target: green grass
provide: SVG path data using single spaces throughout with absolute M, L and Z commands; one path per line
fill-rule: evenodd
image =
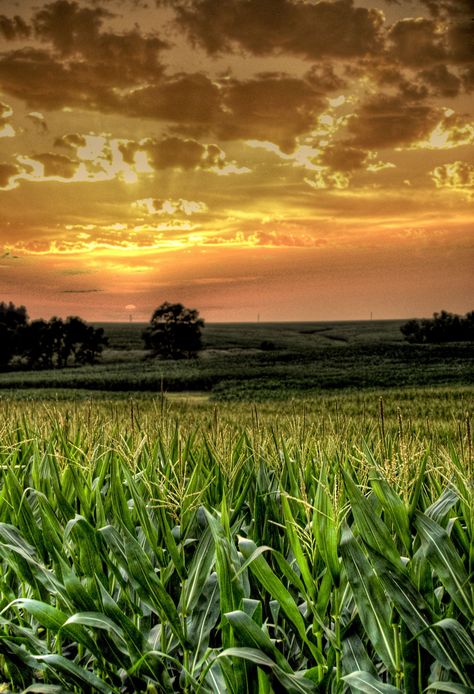
M 256 404 L 160 397 L 81 398 L 81 392 L 57 401 L 38 397 L 0 398 L 0 676 L 4 691 L 79 692 L 293 692 L 379 692 L 472 691 L 474 674 L 472 567 L 474 558 L 473 471 L 471 420 L 472 387 L 391 390 L 387 393 L 366 391 Z

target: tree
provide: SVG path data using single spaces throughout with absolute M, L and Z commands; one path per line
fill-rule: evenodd
M 204 321 L 200 318 L 197 310 L 184 307 L 181 303 L 174 303 L 164 302 L 154 312 L 151 318 L 150 323 L 143 333 L 143 338 L 147 348 L 153 351 L 154 355 L 175 359 L 195 357 L 202 348 L 201 330 L 204 326 Z
M 442 343 L 454 341 L 474 341 L 474 311 L 469 312 L 463 317 L 443 310 L 439 313 L 434 313 L 432 319 L 423 319 L 420 321 L 413 319 L 402 325 L 400 329 L 406 340 L 413 343 Z
M 28 323 L 27 309 L 23 306 L 16 307 L 12 302 L 6 303 L 1 301 L 0 306 L 0 368 L 7 368 L 12 358 L 18 354 L 20 349 L 19 338 L 19 333 L 23 327 Z
M 68 360 L 73 357 L 75 365 L 90 364 L 95 363 L 103 348 L 108 342 L 103 329 L 90 326 L 78 317 L 68 317 L 65 321 L 54 316 L 49 321 L 37 320 L 28 324 L 22 331 L 22 354 L 31 368 L 63 368 L 68 366 Z

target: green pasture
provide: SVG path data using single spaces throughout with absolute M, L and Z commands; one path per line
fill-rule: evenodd
M 63 390 L 46 398 L 33 389 L 15 398 L 4 391 L 0 403 L 0 691 L 6 692 L 94 693 L 175 692 L 278 694 L 282 692 L 380 693 L 471 692 L 474 686 L 473 603 L 472 576 L 474 556 L 473 454 L 471 422 L 472 386 L 324 392 L 312 397 L 251 403 L 229 401 L 217 403 L 199 394 L 113 394 Z

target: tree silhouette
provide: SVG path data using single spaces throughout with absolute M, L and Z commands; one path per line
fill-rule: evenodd
M 443 310 L 438 313 L 434 313 L 432 319 L 423 319 L 420 321 L 413 319 L 402 325 L 400 329 L 406 340 L 413 343 L 440 343 L 462 341 L 474 341 L 474 310 L 463 316 L 455 314 Z
M 151 350 L 157 356 L 178 359 L 195 357 L 202 348 L 201 330 L 204 326 L 204 321 L 200 318 L 197 310 L 184 307 L 181 303 L 164 302 L 154 311 L 149 325 L 142 334 L 146 347 Z
M 20 345 L 20 331 L 28 323 L 27 309 L 23 306 L 16 307 L 12 302 L 6 303 L 1 301 L 0 306 L 0 368 L 7 368 L 13 357 L 18 353 Z
M 63 368 L 69 366 L 69 361 L 72 356 L 74 365 L 91 364 L 95 363 L 108 341 L 102 328 L 94 328 L 77 317 L 68 317 L 65 322 L 60 318 L 54 317 L 47 321 L 40 319 L 31 322 L 22 327 L 19 342 L 19 354 L 25 360 L 28 367 L 36 369 L 53 368 Z

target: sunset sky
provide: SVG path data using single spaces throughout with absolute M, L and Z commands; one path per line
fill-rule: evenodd
M 0 299 L 26 305 L 31 318 L 76 315 L 92 321 L 148 320 L 154 308 L 165 300 L 183 302 L 211 321 L 335 320 L 427 316 L 442 308 L 459 313 L 474 309 L 474 10 L 469 0 L 58 0 L 0 0 Z

